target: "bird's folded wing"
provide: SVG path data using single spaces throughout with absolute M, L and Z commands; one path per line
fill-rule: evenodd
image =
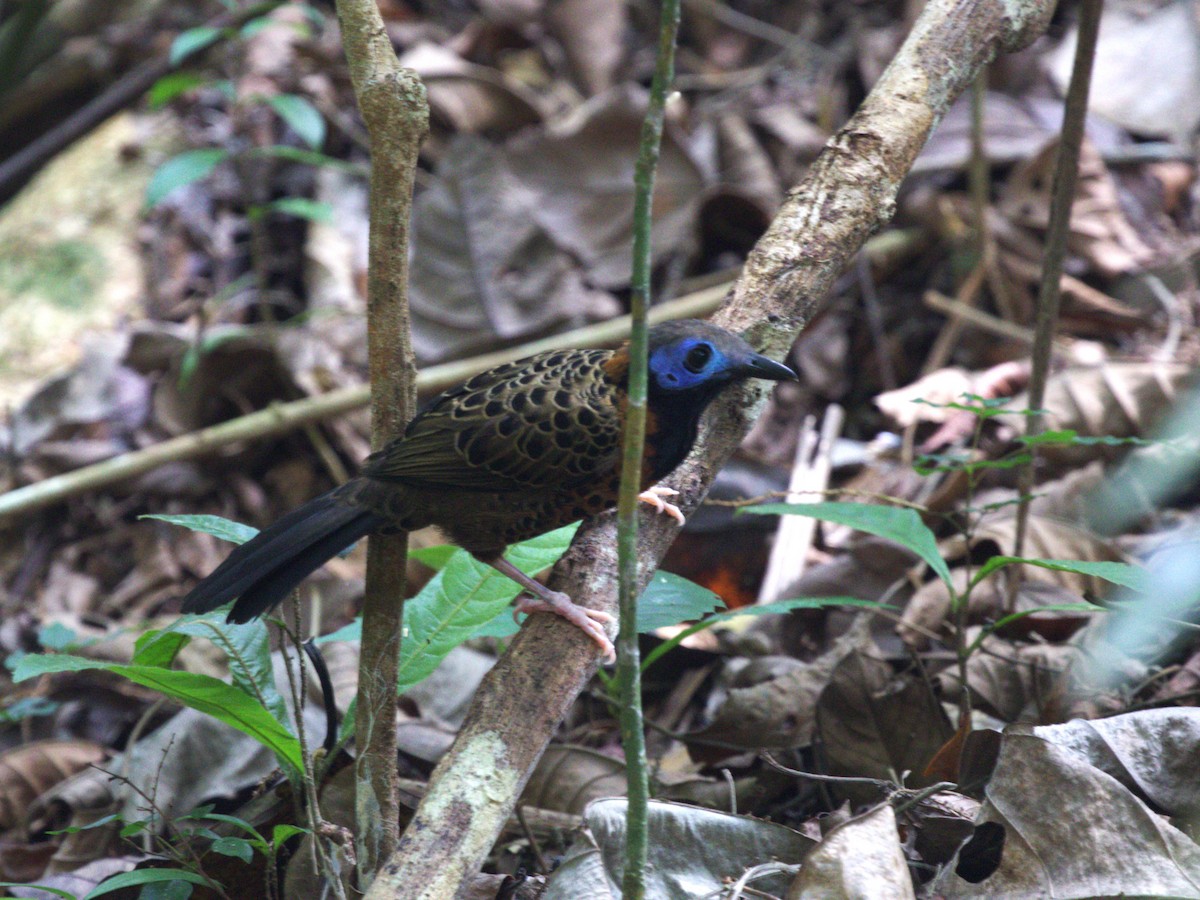
M 606 351 L 556 351 L 482 373 L 437 400 L 414 419 L 404 436 L 368 458 L 362 474 L 373 479 L 409 483 L 423 487 L 486 492 L 541 490 L 576 484 L 612 470 L 620 456 L 622 392 L 610 382 L 601 364 L 610 356 Z

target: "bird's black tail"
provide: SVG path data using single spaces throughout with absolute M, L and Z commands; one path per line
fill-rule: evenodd
M 211 611 L 234 598 L 238 598 L 227 618 L 228 622 L 243 623 L 267 612 L 284 599 L 302 580 L 325 562 L 382 524 L 380 517 L 360 507 L 336 500 L 332 491 L 317 498 L 291 512 L 237 548 L 206 578 L 194 587 L 184 599 L 182 608 L 185 613 L 199 613 Z

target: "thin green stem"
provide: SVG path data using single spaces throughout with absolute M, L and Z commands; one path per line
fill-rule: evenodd
M 622 890 L 626 900 L 642 900 L 645 896 L 645 869 L 648 845 L 647 814 L 649 791 L 641 702 L 640 660 L 637 639 L 637 510 L 641 481 L 647 407 L 648 313 L 652 264 L 651 251 L 652 200 L 655 174 L 659 156 L 666 101 L 674 76 L 674 51 L 679 22 L 679 0 L 662 0 L 657 57 L 635 172 L 630 355 L 627 410 L 618 515 L 619 590 L 618 681 L 621 688 L 621 735 L 626 758 L 628 789 L 625 866 Z

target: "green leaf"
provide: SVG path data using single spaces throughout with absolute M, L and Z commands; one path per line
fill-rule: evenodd
M 147 102 L 151 109 L 159 109 L 180 95 L 205 83 L 204 77 L 197 72 L 185 71 L 171 72 L 157 81 L 150 89 L 147 94 Z
M 312 103 L 305 98 L 294 94 L 280 94 L 267 97 L 267 102 L 274 110 L 311 149 L 316 150 L 323 144 L 325 136 L 325 123 L 321 114 Z
M 310 834 L 311 830 L 306 828 L 289 824 L 278 824 L 274 826 L 272 834 L 272 846 L 277 848 L 294 836 L 302 834 Z
M 168 59 L 171 66 L 176 66 L 189 56 L 213 44 L 220 38 L 222 33 L 221 29 L 207 26 L 199 26 L 184 31 L 175 37 L 170 48 Z
M 176 879 L 169 881 L 143 885 L 138 895 L 138 900 L 189 900 L 194 891 L 194 884 Z
M 131 664 L 162 668 L 170 668 L 179 652 L 191 641 L 189 636 L 165 629 L 157 629 L 144 632 L 136 641 Z
M 722 622 L 745 616 L 756 616 L 786 613 L 796 609 L 811 609 L 838 606 L 846 606 L 868 608 L 888 608 L 887 604 L 848 597 L 831 597 L 827 598 L 799 598 L 740 608 L 710 615 L 673 636 L 648 653 L 642 663 L 643 672 L 655 661 L 675 647 L 688 637 Z
M 224 613 L 217 611 L 195 616 L 184 616 L 172 623 L 164 632 L 208 639 L 227 655 L 233 685 L 256 699 L 281 723 L 287 723 L 289 719 L 286 705 L 276 686 L 267 625 L 259 618 L 240 624 L 223 622 Z
M 894 541 L 916 553 L 948 586 L 952 586 L 949 568 L 940 555 L 935 536 L 914 510 L 866 504 L 833 502 L 805 504 L 774 503 L 741 508 L 736 513 L 802 515 L 839 524 Z
M 302 197 L 289 197 L 276 200 L 268 204 L 266 208 L 273 211 L 324 224 L 330 224 L 333 219 L 333 209 L 331 204 Z
M 271 19 L 265 15 L 250 19 L 241 28 L 240 35 L 243 39 L 255 36 L 271 24 Z
M 20 681 L 40 675 L 57 672 L 99 669 L 122 676 L 136 683 L 154 689 L 220 721 L 248 735 L 273 752 L 292 780 L 298 779 L 303 767 L 299 743 L 286 727 L 254 698 L 238 688 L 211 676 L 140 665 L 125 665 L 66 655 L 27 654 L 19 663 L 14 674 L 14 681 Z
M 655 573 L 638 601 L 637 629 L 638 633 L 649 633 L 659 628 L 677 625 L 682 622 L 699 619 L 725 606 L 724 601 L 713 592 L 683 577 L 659 570 Z
M 211 850 L 219 854 L 240 859 L 244 862 L 249 863 L 253 857 L 254 850 L 250 842 L 243 838 L 232 836 L 228 836 L 219 838 L 211 844 Z
M 993 572 L 1003 567 L 1014 564 L 1024 564 L 1051 570 L 1064 571 L 1102 579 L 1138 592 L 1146 592 L 1149 586 L 1149 573 L 1142 567 L 1120 562 L 1104 561 L 1079 561 L 1029 558 L 1006 556 L 994 556 L 987 560 L 973 576 L 971 583 L 972 588 Z
M 182 526 L 194 531 L 208 534 L 238 544 L 244 543 L 259 533 L 257 529 L 217 515 L 186 515 L 147 514 L 139 516 L 139 519 L 154 519 Z
M 278 158 L 299 163 L 330 168 L 341 171 L 366 177 L 369 173 L 369 167 L 361 163 L 349 162 L 310 150 L 278 144 L 249 150 L 247 155 L 262 157 Z
M 220 148 L 208 148 L 187 151 L 176 156 L 159 166 L 150 180 L 146 194 L 146 207 L 153 207 L 175 190 L 205 177 L 230 155 L 227 150 Z
M 401 645 L 399 669 L 400 690 L 404 691 L 424 679 L 452 649 L 478 633 L 481 628 L 506 611 L 521 589 L 515 582 L 463 551 L 458 551 L 419 594 L 405 603 L 405 634 Z M 565 551 L 578 527 L 576 523 L 510 547 L 506 558 L 525 573 L 533 575 L 552 565 Z
M 89 900 L 120 889 L 148 884 L 175 881 L 179 881 L 208 886 L 210 882 L 198 873 L 181 869 L 140 869 L 115 875 L 102 882 L 86 895 L 84 900 Z
M 65 890 L 55 888 L 35 883 L 26 883 L 4 882 L 0 881 L 0 888 L 31 888 L 48 893 L 66 900 L 78 900 L 77 896 Z
M 236 816 L 211 812 L 211 805 L 206 805 L 181 818 L 187 820 L 196 820 L 220 822 L 238 828 L 251 836 L 253 845 L 263 848 L 268 846 L 263 835 L 248 822 Z
M 44 697 L 35 696 L 18 698 L 0 708 L 0 722 L 15 723 L 27 718 L 34 718 L 47 716 L 55 714 L 60 708 L 62 704 Z
M 446 544 L 420 548 L 413 548 L 409 550 L 409 557 L 420 562 L 432 569 L 437 570 L 442 569 L 459 549 L 453 545 Z
M 52 650 L 63 650 L 77 643 L 78 637 L 75 631 L 61 623 L 55 622 L 42 627 L 38 631 L 37 638 L 40 646 Z

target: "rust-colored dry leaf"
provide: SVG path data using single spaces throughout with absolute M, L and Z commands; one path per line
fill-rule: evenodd
M 14 748 L 0 755 L 0 830 L 9 830 L 22 822 L 31 802 L 54 785 L 81 770 L 106 758 L 107 752 L 104 747 L 87 741 L 65 740 L 46 740 Z

